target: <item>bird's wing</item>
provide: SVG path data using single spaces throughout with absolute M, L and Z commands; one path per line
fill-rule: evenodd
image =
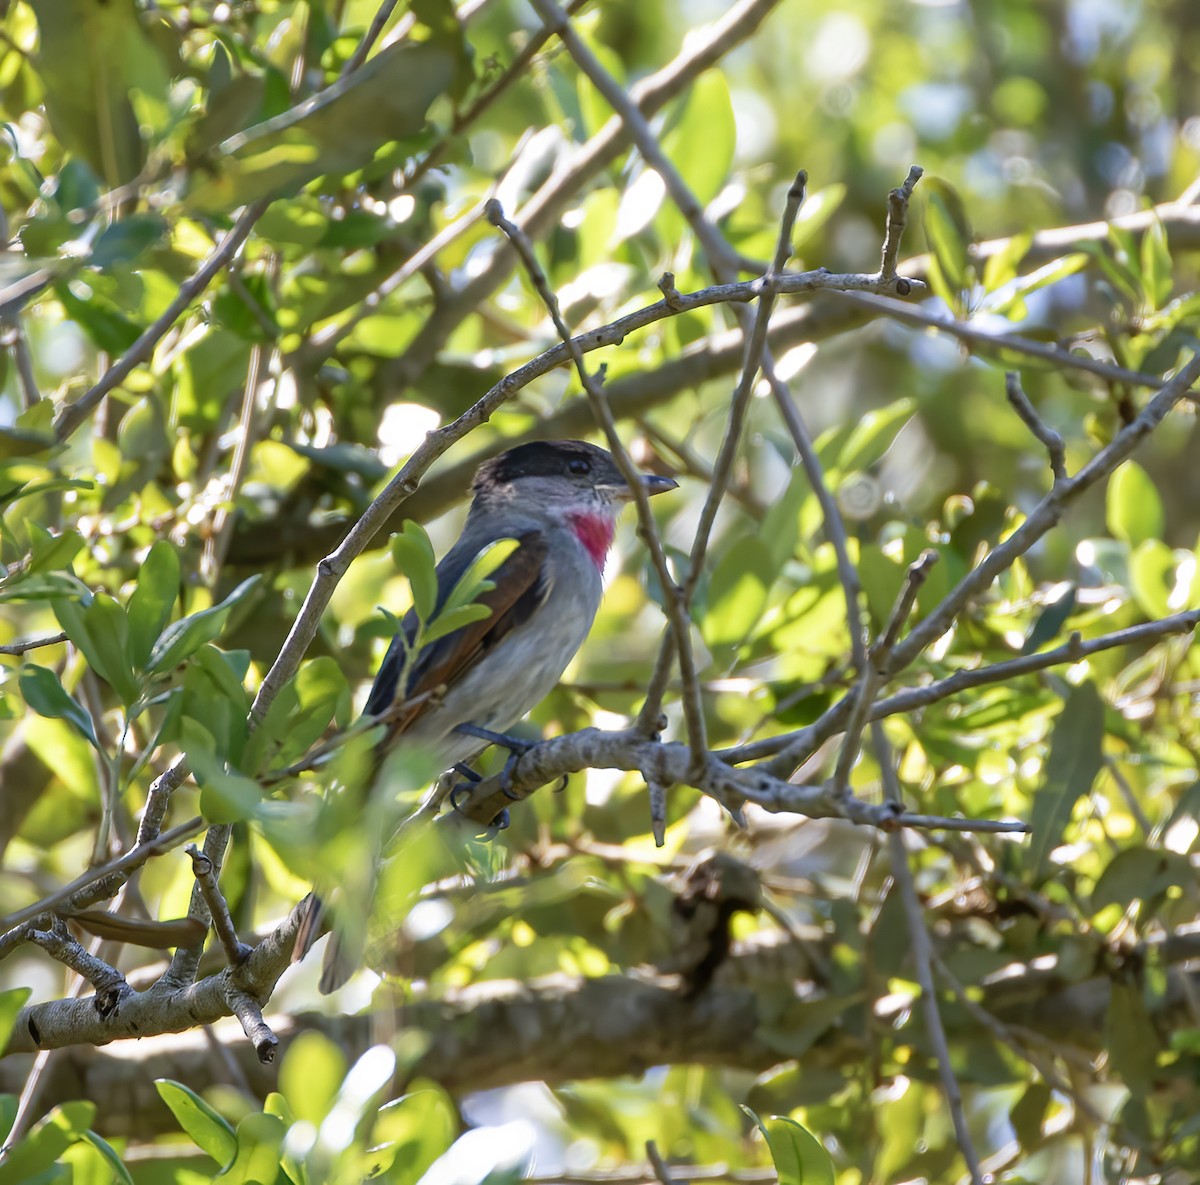
M 489 577 L 495 586 L 476 600 L 491 610 L 489 617 L 469 623 L 432 643 L 421 651 L 410 671 L 407 688 L 399 688 L 406 648 L 400 637 L 392 640 L 363 712 L 368 716 L 391 712 L 389 739 L 410 726 L 431 703 L 438 688 L 454 683 L 503 637 L 530 618 L 549 590 L 544 567 L 549 550 L 544 536 L 535 529 L 516 535 L 518 546 Z M 467 548 L 454 547 L 438 566 L 437 613 L 478 554 L 492 541 L 484 539 Z M 402 629 L 410 643 L 416 631 L 416 617 L 411 611 L 402 622 Z M 401 705 L 413 701 L 407 710 Z

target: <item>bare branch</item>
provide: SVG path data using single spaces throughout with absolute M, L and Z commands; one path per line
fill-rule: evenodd
M 1015 412 L 1036 438 L 1047 450 L 1054 481 L 1067 479 L 1064 442 L 1062 436 L 1045 424 L 1022 389 L 1019 372 L 1009 371 L 1004 378 L 1006 395 Z
M 1141 413 L 1072 477 L 1057 482 L 1016 530 L 987 554 L 893 652 L 891 671 L 903 669 L 927 646 L 947 630 L 969 600 L 983 592 L 995 578 L 1059 522 L 1068 507 L 1093 485 L 1110 475 L 1166 417 L 1173 407 L 1184 398 L 1200 377 L 1200 353 L 1194 353 L 1189 360 L 1144 408 Z
M 897 262 L 903 233 L 907 223 L 908 208 L 914 187 L 923 174 L 923 169 L 913 164 L 903 184 L 889 192 L 886 231 L 882 251 L 880 274 L 881 280 L 891 280 L 897 276 Z M 904 296 L 909 294 L 911 287 L 902 289 L 898 283 L 896 289 L 898 295 Z
M 1152 389 L 1161 389 L 1165 384 L 1162 377 L 1100 361 L 1078 351 L 1072 351 L 1014 334 L 991 333 L 955 319 L 948 315 L 940 315 L 884 295 L 837 286 L 831 289 L 844 301 L 863 309 L 902 323 L 943 332 L 968 344 L 987 356 L 998 355 L 1002 357 L 1008 351 L 1040 359 L 1061 370 L 1075 370 L 1091 374 L 1111 382 L 1127 383 Z
M 877 691 L 885 676 L 889 659 L 903 625 L 908 619 L 920 588 L 924 584 L 928 571 L 938 561 L 938 553 L 927 549 L 909 568 L 883 637 L 871 648 L 866 665 L 859 679 L 837 766 L 832 781 L 832 791 L 839 796 L 848 794 L 850 774 L 858 755 L 863 730 L 875 701 Z
M 1200 624 L 1200 610 L 1191 610 L 1084 641 L 1077 632 L 1063 646 L 1004 662 L 960 671 L 921 687 L 907 689 L 879 701 L 872 707 L 869 718 L 874 720 L 897 714 L 906 714 L 975 687 L 1004 682 L 1053 666 L 1074 663 L 1101 651 L 1147 642 L 1154 642 L 1171 635 L 1193 632 Z M 850 709 L 851 699 L 847 697 L 836 704 L 817 721 L 803 729 L 753 742 L 733 749 L 717 751 L 715 755 L 728 763 L 756 760 L 795 747 L 796 757 L 808 754 L 841 729 Z
M 440 826 L 453 826 L 461 817 L 488 826 L 504 807 L 569 774 L 586 769 L 614 769 L 640 773 L 646 781 L 668 786 L 687 782 L 697 760 L 686 745 L 649 740 L 635 730 L 607 731 L 590 728 L 535 744 L 515 761 L 505 776 L 497 775 L 481 780 L 460 796 L 456 811 L 441 817 Z M 816 818 L 837 816 L 858 824 L 889 829 L 908 827 L 1002 833 L 1024 833 L 1029 827 L 1021 821 L 953 819 L 909 814 L 890 803 L 867 803 L 851 795 L 835 796 L 827 786 L 791 783 L 775 777 L 762 767 L 733 768 L 710 754 L 704 754 L 700 773 L 689 784 L 728 807 L 730 802 L 751 801 L 771 812 L 794 813 Z
M 137 366 L 148 358 L 157 344 L 196 298 L 227 265 L 248 237 L 255 224 L 270 204 L 270 199 L 262 198 L 245 207 L 235 222 L 193 275 L 181 285 L 177 295 L 158 318 L 148 326 L 114 364 L 110 366 L 92 387 L 76 401 L 61 410 L 56 420 L 54 432 L 56 442 L 64 441 L 81 425 L 104 398 L 127 378 Z
M 95 989 L 94 1005 L 98 1013 L 106 1014 L 119 1005 L 120 1000 L 132 991 L 120 972 L 84 948 L 71 934 L 62 920 L 55 916 L 49 930 L 32 929 L 29 933 L 29 941 L 41 947 L 56 960 L 64 964 Z
M 927 1029 L 960 1149 L 967 1164 L 973 1185 L 984 1185 L 984 1174 L 967 1124 L 959 1085 L 953 1069 L 946 1032 L 938 1005 L 932 969 L 933 950 L 908 858 L 907 844 L 902 834 L 893 831 L 888 837 L 892 875 L 899 889 L 908 925 L 917 981 L 920 985 Z M 893 763 L 892 751 L 880 722 L 871 724 L 872 741 L 882 774 L 886 798 L 898 806 L 901 801 L 901 791 Z
M 121 856 L 104 865 L 88 871 L 57 892 L 37 903 L 9 915 L 0 922 L 0 928 L 8 930 L 48 912 L 57 911 L 68 913 L 112 896 L 116 889 L 100 893 L 101 883 L 111 876 L 119 876 L 127 880 L 128 874 L 154 856 L 171 849 L 205 828 L 203 818 L 197 817 L 153 839 L 139 843 Z
M 166 974 L 146 992 L 130 991 L 107 1016 L 99 1015 L 92 998 L 57 1000 L 24 1008 L 17 1018 L 8 1052 L 51 1049 L 78 1043 L 103 1044 L 113 1040 L 167 1032 L 181 1032 L 234 1014 L 233 1000 L 242 1008 L 241 992 L 255 1001 L 268 999 L 290 960 L 302 912 L 299 906 L 274 930 L 255 947 L 245 961 L 191 985 L 172 983 Z
M 62 643 L 68 640 L 64 631 L 54 635 L 12 643 L 0 645 L 0 655 L 12 655 L 17 656 L 22 655 L 34 649 Z
M 250 954 L 252 949 L 237 938 L 236 930 L 226 900 L 218 885 L 211 860 L 194 845 L 188 845 L 185 850 L 192 860 L 193 872 L 211 916 L 213 927 L 225 951 L 227 959 L 231 966 L 240 965 Z

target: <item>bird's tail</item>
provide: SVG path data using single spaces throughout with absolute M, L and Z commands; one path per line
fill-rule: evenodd
M 329 921 L 324 903 L 314 891 L 308 895 L 301 904 L 301 908 L 304 912 L 298 927 L 292 954 L 292 963 L 300 962 L 316 942 L 329 929 Z
M 299 962 L 323 935 L 332 930 L 322 961 L 322 973 L 317 986 L 322 995 L 329 995 L 344 985 L 356 970 L 362 958 L 362 942 L 353 942 L 337 924 L 336 918 L 331 921 L 328 911 L 323 901 L 316 893 L 311 893 L 304 903 L 305 911 L 298 929 L 292 955 L 292 963 Z

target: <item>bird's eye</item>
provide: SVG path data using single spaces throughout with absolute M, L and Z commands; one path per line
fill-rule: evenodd
M 591 462 L 584 458 L 573 458 L 568 463 L 568 469 L 571 474 L 578 475 L 588 475 L 591 471 Z

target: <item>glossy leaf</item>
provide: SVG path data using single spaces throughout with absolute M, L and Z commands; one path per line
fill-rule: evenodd
M 426 532 L 419 524 L 411 520 L 406 520 L 401 533 L 393 536 L 390 545 L 393 562 L 409 581 L 418 618 L 425 623 L 431 620 L 435 610 L 437 594 L 436 561 L 434 550 Z
M 30 663 L 23 666 L 19 678 L 19 686 L 26 703 L 38 713 L 45 717 L 67 719 L 94 747 L 98 745 L 90 713 L 66 692 L 54 671 L 34 664 Z
M 1143 468 L 1134 461 L 1127 461 L 1117 469 L 1107 483 L 1106 513 L 1109 527 L 1114 536 L 1136 546 L 1146 540 L 1161 538 L 1164 526 L 1164 513 L 1161 499 L 1153 482 Z
M 76 1101 L 56 1106 L 30 1130 L 29 1134 L 8 1151 L 7 1157 L 0 1165 L 0 1185 L 27 1185 L 52 1166 L 69 1146 L 84 1136 L 94 1119 L 97 1107 L 91 1102 Z
M 172 1112 L 183 1130 L 201 1150 L 222 1166 L 229 1164 L 238 1149 L 233 1127 L 196 1093 L 184 1084 L 170 1079 L 155 1079 L 155 1086 L 160 1096 Z
M 147 670 L 152 674 L 161 674 L 172 670 L 205 644 L 219 637 L 233 608 L 248 596 L 257 585 L 261 577 L 252 576 L 237 586 L 220 604 L 188 616 L 168 626 L 153 646 Z
M 1039 879 L 1048 874 L 1052 869 L 1051 853 L 1061 843 L 1076 803 L 1089 792 L 1103 763 L 1104 706 L 1093 684 L 1086 681 L 1069 692 L 1063 709 L 1055 723 L 1043 783 L 1034 795 L 1030 822 L 1032 833 L 1028 855 L 1029 865 Z
M 819 1140 L 800 1124 L 790 1118 L 779 1116 L 760 1118 L 747 1108 L 743 1107 L 762 1133 L 767 1143 L 780 1185 L 836 1185 L 836 1174 L 831 1157 Z
M 178 553 L 174 545 L 166 540 L 160 540 L 153 545 L 139 568 L 137 585 L 128 604 L 129 631 L 128 646 L 129 657 L 134 668 L 140 670 L 146 667 L 154 645 L 169 621 L 179 592 L 181 574 Z

